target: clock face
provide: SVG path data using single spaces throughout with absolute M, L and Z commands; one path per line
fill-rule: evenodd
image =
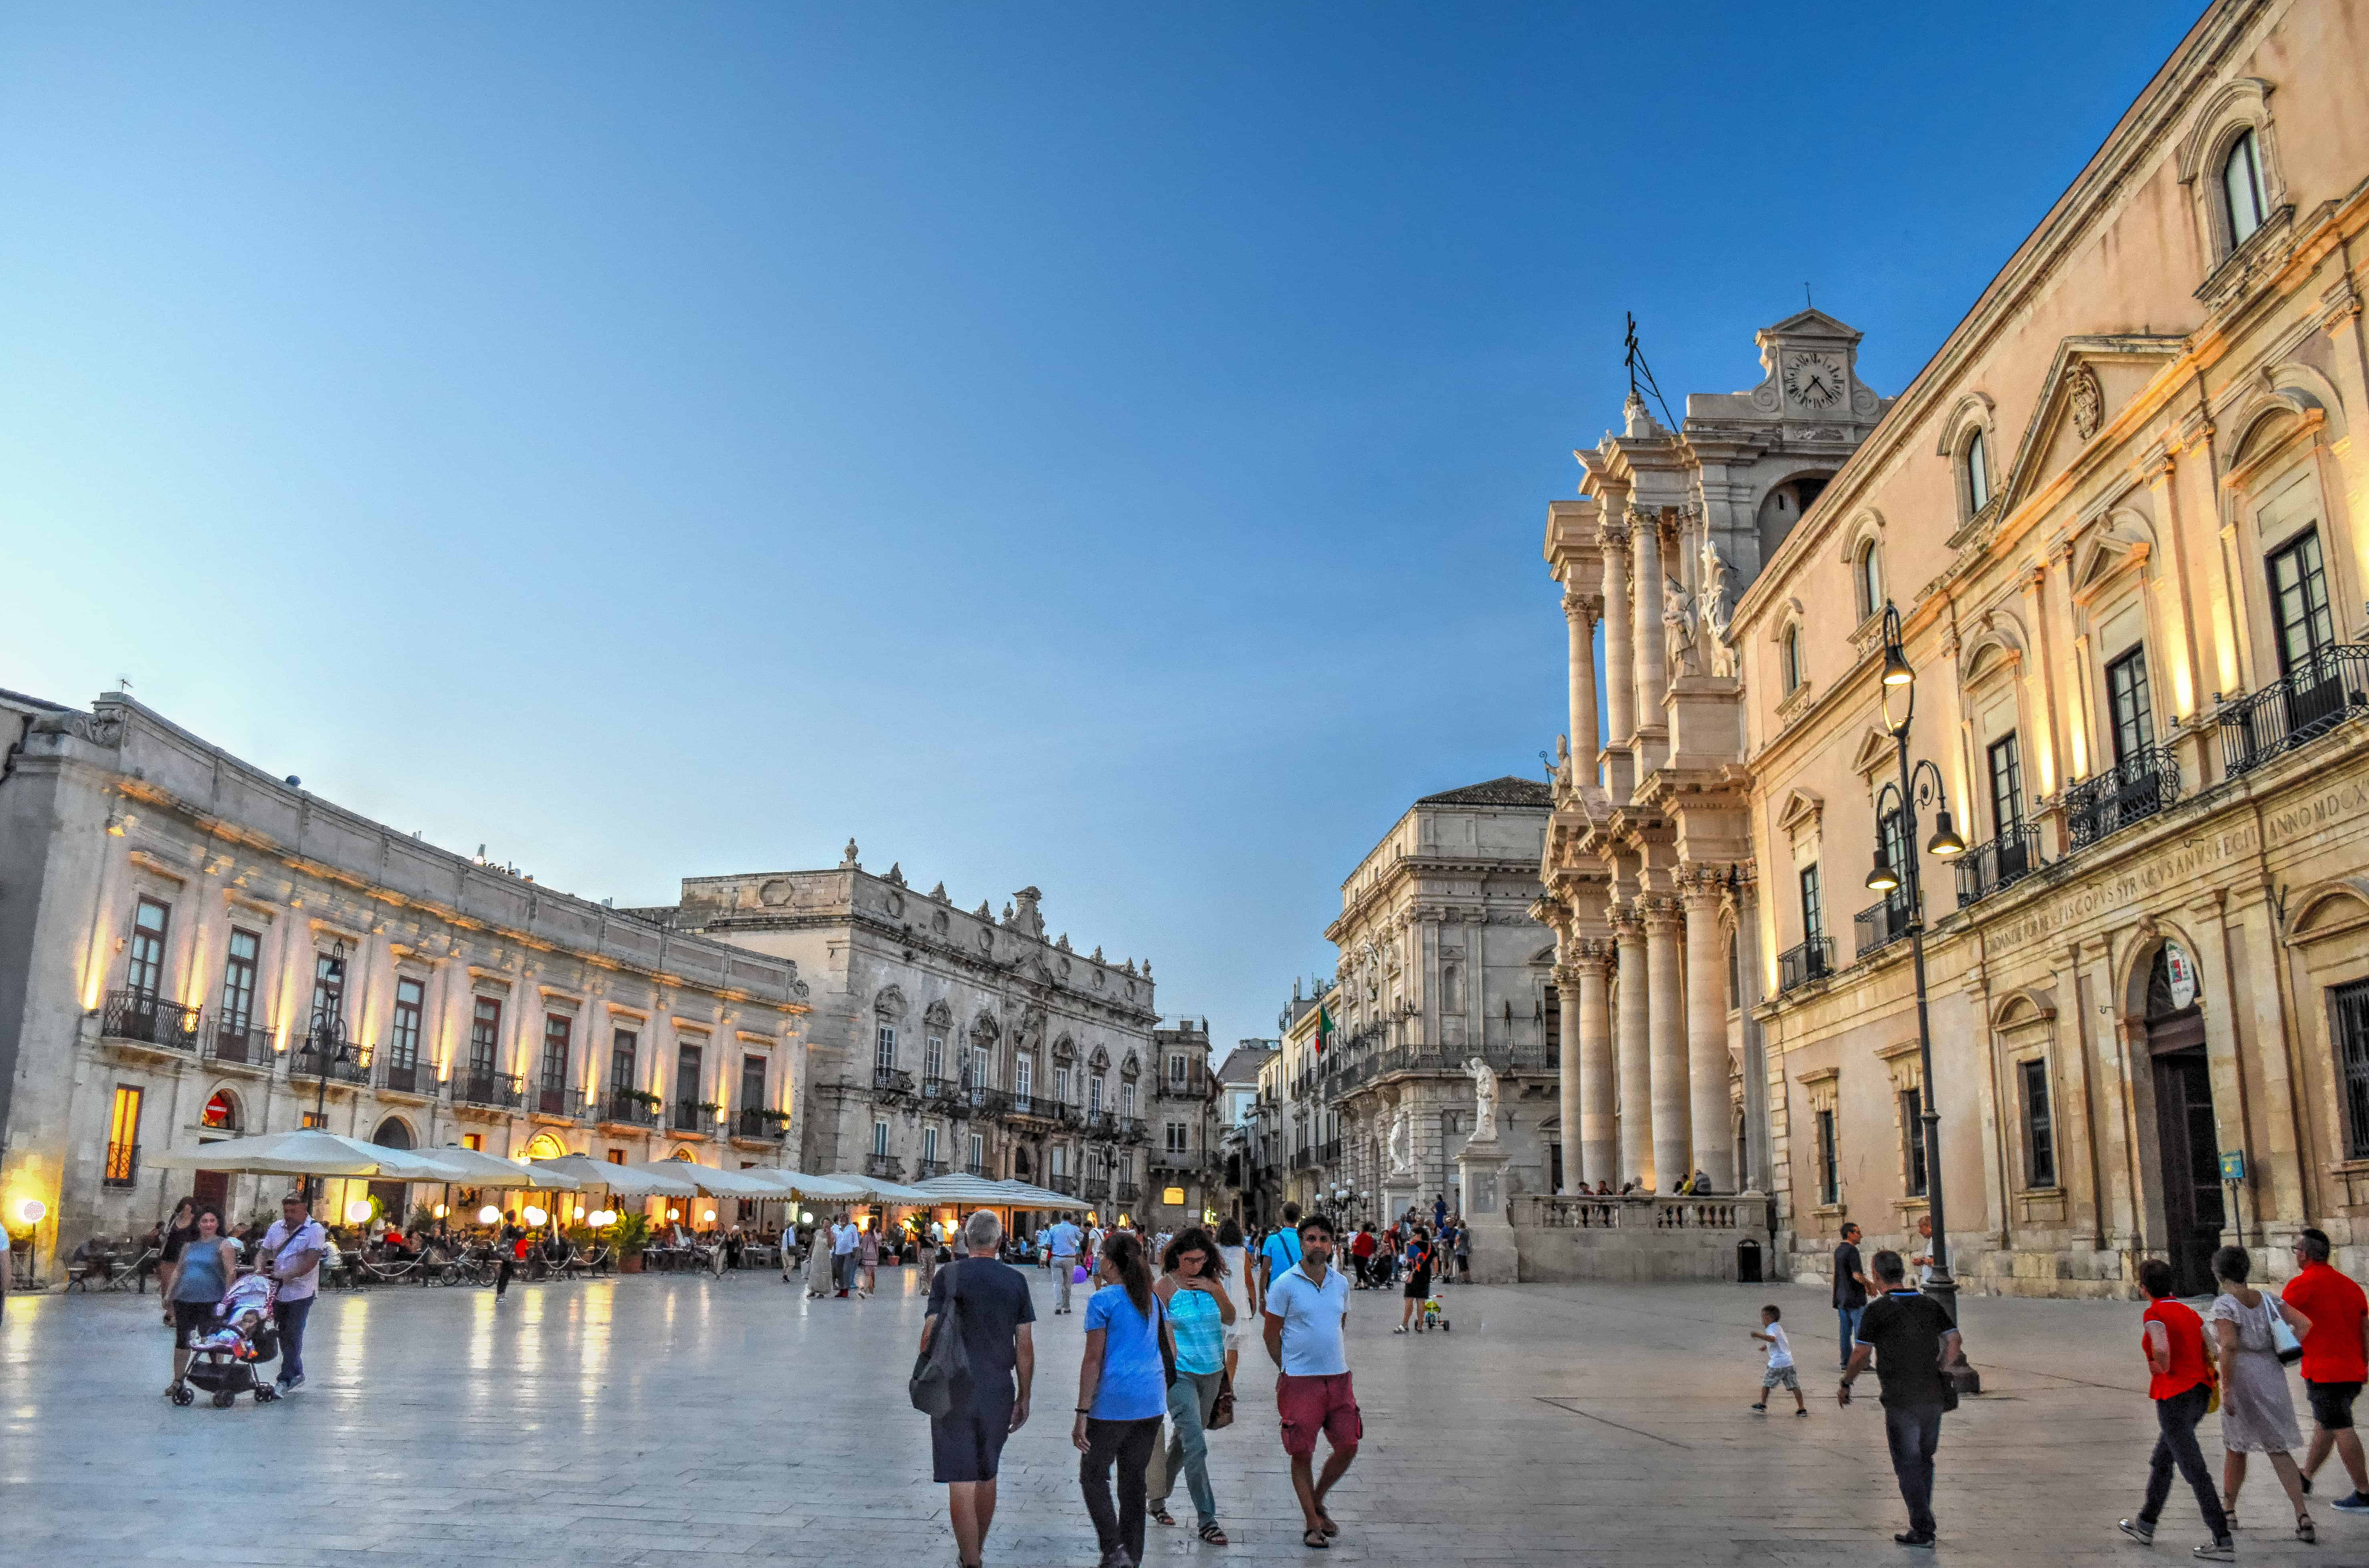
M 1829 353 L 1813 352 L 1788 357 L 1784 375 L 1785 390 L 1792 401 L 1804 407 L 1820 410 L 1836 406 L 1846 395 L 1844 366 L 1839 357 Z

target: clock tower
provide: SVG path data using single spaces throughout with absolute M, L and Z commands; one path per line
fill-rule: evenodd
M 1817 421 L 1852 429 L 1871 423 L 1881 400 L 1858 380 L 1854 367 L 1860 333 L 1816 309 L 1806 309 L 1757 334 L 1767 380 L 1751 395 L 1756 407 L 1789 421 Z

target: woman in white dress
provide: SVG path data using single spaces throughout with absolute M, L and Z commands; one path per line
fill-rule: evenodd
M 2224 1471 L 2225 1508 L 2234 1528 L 2238 1493 L 2245 1479 L 2249 1453 L 2267 1454 L 2296 1514 L 2295 1539 L 2316 1542 L 2315 1526 L 2307 1512 L 2301 1474 L 2291 1454 L 2302 1442 L 2285 1369 L 2278 1358 L 2271 1322 L 2273 1314 L 2281 1315 L 2299 1341 L 2310 1333 L 2309 1321 L 2293 1308 L 2246 1285 L 2250 1261 L 2243 1249 L 2224 1246 L 2214 1256 L 2214 1272 L 2222 1290 L 2205 1316 L 2214 1334 L 2223 1391 L 2222 1436 L 2226 1452 Z
M 812 1228 L 805 1266 L 806 1296 L 810 1299 L 827 1295 L 831 1288 L 829 1282 L 831 1265 L 833 1225 L 818 1224 Z

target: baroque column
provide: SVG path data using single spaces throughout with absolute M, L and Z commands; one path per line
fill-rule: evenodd
M 1631 515 L 1636 556 L 1633 588 L 1636 653 L 1635 676 L 1640 726 L 1663 725 L 1666 670 L 1665 632 L 1662 617 L 1664 585 L 1659 519 L 1642 509 L 1632 509 Z
M 1734 1153 L 1728 1136 L 1730 1105 L 1727 1087 L 1726 1013 L 1720 921 L 1722 889 L 1716 869 L 1703 866 L 1687 879 L 1682 891 L 1687 933 L 1688 974 L 1688 1046 L 1695 1166 L 1710 1178 L 1711 1190 L 1721 1193 L 1736 1192 Z
M 1567 1069 L 1563 1120 L 1567 1162 L 1571 1148 L 1579 1149 L 1581 1178 L 1591 1184 L 1608 1178 L 1617 1186 L 1623 1178 L 1617 1123 L 1614 1114 L 1616 1085 L 1611 1018 L 1609 1007 L 1607 944 L 1592 938 L 1579 942 L 1575 1021 L 1579 1066 L 1577 1121 L 1574 1122 Z M 1573 1059 L 1567 1033 L 1564 1062 Z
M 1668 1192 L 1691 1173 L 1690 1098 L 1686 1019 L 1680 985 L 1678 933 L 1682 917 L 1674 900 L 1659 898 L 1644 901 L 1645 945 L 1650 985 L 1650 1089 L 1654 1124 L 1653 1142 L 1657 1191 Z
M 1654 1156 L 1652 1080 L 1649 1056 L 1647 956 L 1644 931 L 1635 908 L 1618 908 L 1613 914 L 1619 991 L 1617 1024 L 1619 1091 L 1619 1174 L 1615 1185 L 1633 1178 L 1649 1190 L 1654 1183 Z
M 1563 601 L 1569 630 L 1569 740 L 1574 758 L 1573 782 L 1591 782 L 1595 779 L 1601 743 L 1598 734 L 1596 684 L 1593 646 L 1596 614 L 1592 601 L 1578 593 L 1566 592 Z
M 1604 593 L 1607 658 L 1607 717 L 1610 731 L 1606 743 L 1623 747 L 1630 742 L 1637 723 L 1635 697 L 1635 651 L 1632 640 L 1629 569 L 1630 530 L 1625 524 L 1608 522 L 1598 531 L 1603 551 Z
M 1559 1098 L 1558 1112 L 1562 1154 L 1562 1177 L 1556 1191 L 1567 1194 L 1585 1185 L 1589 1178 L 1583 1162 L 1579 1132 L 1583 1104 L 1583 1087 L 1581 1063 L 1582 1032 L 1578 1014 L 1582 971 L 1575 962 L 1558 963 L 1552 972 L 1559 1002 L 1558 1059 L 1559 1069 Z M 1571 938 L 1561 943 L 1561 951 L 1575 957 L 1580 939 Z

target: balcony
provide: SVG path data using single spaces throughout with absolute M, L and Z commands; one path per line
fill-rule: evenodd
M 673 1131 L 704 1134 L 713 1128 L 718 1106 L 708 1103 L 676 1101 L 671 1107 L 670 1125 Z
M 1008 1118 L 1054 1120 L 1057 1103 L 1045 1096 L 1014 1093 L 1009 1095 L 1003 1113 Z
M 1206 1151 L 1187 1150 L 1154 1150 L 1147 1157 L 1150 1169 L 1191 1173 L 1214 1168 L 1215 1157 Z
M 902 1070 L 876 1067 L 871 1082 L 871 1097 L 875 1102 L 898 1104 L 912 1100 L 916 1084 L 911 1074 Z
M 949 1162 L 942 1159 L 925 1159 L 919 1162 L 917 1169 L 917 1180 L 925 1181 L 946 1174 L 951 1168 Z
M 2178 762 L 2169 748 L 2140 747 L 2108 770 L 2065 789 L 2062 799 L 2070 848 L 2077 851 L 2172 807 L 2180 797 L 2180 777 Z
M 1303 1148 L 1292 1153 L 1289 1162 L 1289 1169 L 1299 1170 L 1310 1168 L 1314 1162 L 1315 1151 L 1312 1148 Z
M 1833 972 L 1831 940 L 1822 936 L 1813 938 L 1780 955 L 1780 995 L 1825 978 Z
M 1118 1204 L 1131 1206 L 1140 1201 L 1141 1192 L 1138 1184 L 1132 1180 L 1121 1180 L 1116 1184 L 1114 1197 Z
M 654 1129 L 659 1123 L 659 1105 L 612 1090 L 602 1104 L 600 1120 L 611 1125 Z
M 220 1022 L 212 1032 L 200 1032 L 208 1059 L 224 1063 L 268 1069 L 271 1061 L 270 1032 L 268 1027 L 246 1019 Z
M 133 1186 L 137 1180 L 139 1147 L 137 1143 L 121 1143 L 110 1142 L 107 1147 L 106 1163 L 102 1174 L 102 1186 L 126 1188 Z
M 1059 1173 L 1048 1176 L 1045 1185 L 1051 1190 L 1068 1196 L 1078 1196 L 1080 1189 L 1080 1178 L 1073 1173 Z
M 503 1110 L 517 1110 L 522 1102 L 520 1082 L 516 1076 L 489 1072 L 472 1072 L 452 1080 L 452 1097 L 456 1104 Z
M 2040 853 L 2040 830 L 2035 826 L 2016 826 L 2002 831 L 1997 839 L 1973 848 L 1956 863 L 1958 908 L 1963 909 L 1992 894 L 2013 885 L 2045 866 Z
M 1012 1096 L 1001 1090 L 981 1087 L 969 1091 L 974 1116 L 994 1117 L 1008 1115 L 1012 1103 Z
M 166 1001 L 152 990 L 119 990 L 107 994 L 100 1030 L 104 1038 L 194 1053 L 197 1049 L 200 1010 Z
M 1317 1156 L 1318 1163 L 1328 1167 L 1338 1165 L 1342 1151 L 1342 1140 L 1336 1139 L 1324 1142 L 1318 1147 Z
M 901 1180 L 902 1162 L 897 1157 L 880 1151 L 866 1154 L 864 1162 L 864 1173 L 873 1178 L 892 1182 Z
M 371 1053 L 368 1047 L 359 1046 L 329 1047 L 308 1039 L 299 1043 L 287 1056 L 289 1077 L 316 1080 L 326 1077 L 331 1084 L 363 1086 L 371 1082 Z
M 970 1113 L 969 1101 L 963 1088 L 956 1080 L 941 1077 L 924 1077 L 921 1082 L 921 1099 L 926 1106 L 951 1116 L 967 1117 Z
M 543 1117 L 574 1121 L 583 1115 L 586 1107 L 584 1095 L 564 1085 L 544 1084 L 536 1089 L 528 1106 L 530 1114 Z
M 1168 1077 L 1157 1081 L 1154 1093 L 1157 1098 L 1195 1102 L 1207 1100 L 1212 1091 L 1214 1082 L 1207 1072 L 1197 1067 L 1193 1069 L 1182 1079 Z
M 984 1157 L 966 1159 L 962 1167 L 964 1173 L 973 1176 L 994 1179 L 990 1162 Z
M 1119 1117 L 1111 1111 L 1095 1110 L 1085 1113 L 1082 1125 L 1087 1137 L 1103 1140 L 1116 1140 L 1119 1131 Z
M 1857 957 L 1864 959 L 1907 936 L 1912 923 L 1911 904 L 1904 887 L 1888 894 L 1882 901 L 1855 916 Z
M 1121 1116 L 1117 1122 L 1117 1135 L 1122 1141 L 1132 1144 L 1140 1144 L 1148 1140 L 1148 1124 L 1144 1118 L 1133 1116 Z
M 2369 713 L 2369 645 L 2340 645 L 2318 649 L 2279 681 L 2245 698 L 2223 706 L 2217 715 L 2226 774 L 2234 779 L 2331 732 L 2349 718 Z
M 788 1122 L 777 1113 L 772 1114 L 757 1110 L 744 1109 L 738 1113 L 733 1125 L 734 1136 L 740 1139 L 778 1143 L 785 1137 Z
M 382 1090 L 396 1093 L 433 1097 L 437 1088 L 432 1067 L 419 1064 L 415 1051 L 406 1059 L 398 1061 L 390 1054 L 383 1058 L 378 1070 L 378 1085 Z
M 1109 1176 L 1086 1176 L 1082 1183 L 1082 1197 L 1088 1201 L 1099 1201 L 1109 1197 L 1111 1185 Z

